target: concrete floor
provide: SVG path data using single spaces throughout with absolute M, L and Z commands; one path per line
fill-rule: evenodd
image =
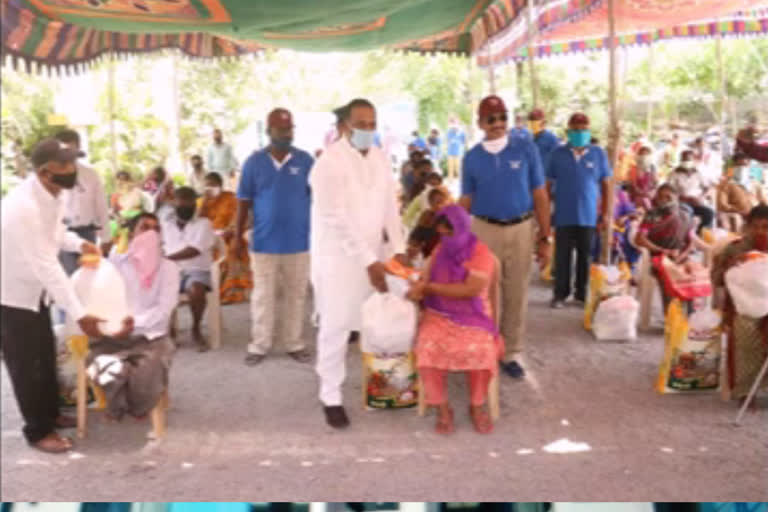
M 475 435 L 467 416 L 464 378 L 451 378 L 451 393 L 457 414 L 457 433 L 448 439 L 432 433 L 434 417 L 418 418 L 415 410 L 365 411 L 360 404 L 360 355 L 356 345 L 349 352 L 345 396 L 353 427 L 341 433 L 326 427 L 316 395 L 317 384 L 312 365 L 299 365 L 278 352 L 259 367 L 249 368 L 242 363 L 249 326 L 247 305 L 225 307 L 225 344 L 220 351 L 199 354 L 184 346 L 173 362 L 168 438 L 161 443 L 146 443 L 148 424 L 129 420 L 115 426 L 102 423 L 99 412 L 90 413 L 90 434 L 70 455 L 46 455 L 28 448 L 20 435 L 20 419 L 4 366 L 2 372 L 2 498 L 7 501 L 359 501 L 384 500 L 397 501 L 648 501 L 768 501 L 768 401 L 761 397 L 761 408 L 736 429 L 731 424 L 737 409 L 714 393 L 660 396 L 652 391 L 664 345 L 660 329 L 631 343 L 597 342 L 582 329 L 580 309 L 548 310 L 549 289 L 533 284 L 529 317 L 528 378 L 518 383 L 503 376 L 501 391 L 502 415 L 492 436 Z M 584 450 L 558 454 L 560 446 Z M 314 341 L 314 331 L 307 325 L 307 338 Z

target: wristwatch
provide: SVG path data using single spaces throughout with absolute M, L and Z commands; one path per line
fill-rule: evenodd
M 550 243 L 551 241 L 551 237 L 549 236 L 540 236 L 538 240 L 539 243 L 543 242 L 547 242 Z

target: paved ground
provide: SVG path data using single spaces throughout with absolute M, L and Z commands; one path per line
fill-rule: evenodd
M 492 501 L 497 500 L 604 501 L 686 500 L 717 501 L 768 501 L 768 400 L 761 398 L 762 411 L 750 415 L 742 428 L 731 427 L 736 407 L 713 394 L 658 396 L 652 389 L 663 347 L 660 331 L 630 343 L 608 343 L 595 341 L 580 328 L 581 312 L 575 308 L 553 312 L 546 307 L 550 292 L 535 284 L 531 295 L 529 351 L 526 364 L 530 375 L 524 382 L 502 381 L 502 416 L 492 436 L 475 435 L 466 416 L 466 392 L 460 375 L 450 381 L 456 402 L 458 433 L 447 439 L 432 433 L 433 418 L 418 418 L 415 410 L 365 411 L 360 405 L 359 353 L 356 346 L 349 352 L 349 377 L 345 392 L 353 427 L 345 432 L 333 432 L 323 424 L 313 369 L 277 355 L 256 369 L 241 364 L 249 321 L 245 305 L 225 307 L 226 345 L 218 352 L 199 354 L 184 347 L 173 361 L 169 438 L 159 445 L 144 442 L 148 423 L 102 424 L 97 413 L 91 413 L 91 433 L 71 455 L 49 456 L 29 449 L 19 435 L 20 419 L 3 366 L 2 379 L 2 498 L 7 501 L 170 501 L 174 500 L 319 501 Z M 564 438 L 587 452 L 549 453 L 545 447 Z

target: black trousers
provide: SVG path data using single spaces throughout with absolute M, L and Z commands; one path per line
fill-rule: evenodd
M 570 296 L 571 292 L 573 257 L 573 252 L 576 252 L 575 298 L 579 300 L 586 300 L 591 252 L 595 231 L 595 227 L 577 226 L 558 226 L 555 230 L 555 284 L 554 297 L 558 300 L 565 300 Z
M 59 394 L 56 364 L 56 343 L 52 329 L 49 308 L 42 305 L 39 312 L 2 305 L 0 309 L 0 341 L 2 345 L 3 356 L 10 378 L 18 405 L 24 421 L 23 433 L 28 442 L 32 444 L 44 438 L 55 430 L 55 421 L 59 414 L 58 398 Z
M 692 208 L 694 216 L 698 217 L 700 219 L 700 223 L 697 231 L 700 233 L 702 229 L 707 228 L 712 228 L 715 214 L 713 209 L 705 206 L 689 205 Z

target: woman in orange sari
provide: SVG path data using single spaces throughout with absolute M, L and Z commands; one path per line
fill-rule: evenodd
M 223 238 L 228 247 L 226 260 L 222 261 L 220 291 L 220 299 L 222 304 L 229 304 L 248 301 L 252 284 L 252 280 L 248 258 L 238 258 L 235 249 L 234 226 L 237 213 L 238 202 L 235 193 L 223 190 L 223 179 L 218 173 L 212 172 L 205 176 L 205 190 L 199 210 L 199 215 L 210 220 L 215 232 Z

